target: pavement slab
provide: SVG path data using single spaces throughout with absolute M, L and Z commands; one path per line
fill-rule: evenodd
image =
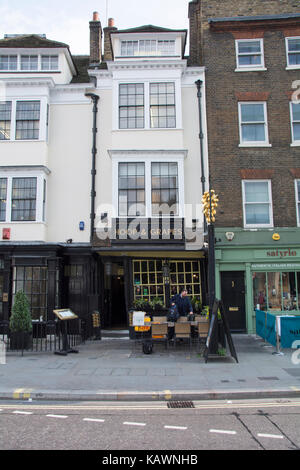
M 129 340 L 106 339 L 105 341 L 88 341 L 78 346 L 78 353 L 75 358 L 71 355 L 59 357 L 52 352 L 44 353 L 33 352 L 15 353 L 8 352 L 6 356 L 6 364 L 0 364 L 0 399 L 98 400 L 186 400 L 228 398 L 244 398 L 300 396 L 300 365 L 293 364 L 292 359 L 293 350 L 283 350 L 284 355 L 274 355 L 275 348 L 271 347 L 266 348 L 264 342 L 253 335 L 232 335 L 239 362 L 228 355 L 224 357 L 210 357 L 206 363 L 201 353 L 195 348 L 190 350 L 183 347 L 167 350 L 163 347 L 156 347 L 154 353 L 150 355 L 143 354 L 141 345 Z

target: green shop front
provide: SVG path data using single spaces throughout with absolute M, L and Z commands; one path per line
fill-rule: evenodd
M 255 310 L 266 311 L 273 313 L 300 313 L 300 229 L 290 229 L 264 230 L 252 231 L 232 228 L 230 229 L 216 229 L 216 298 L 221 298 L 228 313 L 229 324 L 232 331 L 252 334 L 256 332 L 255 319 L 256 315 Z

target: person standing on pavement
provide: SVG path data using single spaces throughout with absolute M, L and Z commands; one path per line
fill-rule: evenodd
M 180 316 L 184 316 L 193 315 L 193 310 L 192 305 L 188 296 L 188 291 L 184 288 L 180 289 L 180 294 L 175 295 L 172 299 L 172 302 L 175 302 L 176 305 Z

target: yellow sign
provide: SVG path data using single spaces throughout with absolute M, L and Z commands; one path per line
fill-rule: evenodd
M 272 239 L 276 241 L 280 240 L 280 235 L 278 233 L 274 233 L 272 236 Z

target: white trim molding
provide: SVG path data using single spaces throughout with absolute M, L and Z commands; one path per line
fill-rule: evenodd
M 295 179 L 295 194 L 296 208 L 297 226 L 300 227 L 300 181 L 299 179 Z
M 152 216 L 151 199 L 151 162 L 159 162 L 163 163 L 168 162 L 176 162 L 178 166 L 178 203 L 179 211 L 177 217 L 184 217 L 184 205 L 185 201 L 184 192 L 184 161 L 187 156 L 187 150 L 108 150 L 108 153 L 112 160 L 112 204 L 115 209 L 115 213 L 118 217 L 118 167 L 119 163 L 130 162 L 137 162 L 145 164 L 145 190 L 146 206 L 145 217 L 152 218 L 157 216 Z
M 272 146 L 269 142 L 268 122 L 267 111 L 267 103 L 264 101 L 251 102 L 249 101 L 240 101 L 238 104 L 238 110 L 239 130 L 239 134 L 240 140 L 239 147 L 270 147 Z M 257 124 L 264 125 L 264 131 L 265 139 L 262 141 L 249 141 L 243 140 L 242 129 L 242 124 L 246 125 L 248 124 L 249 126 Z M 246 121 L 242 122 L 242 114 L 241 110 L 242 106 L 246 106 L 249 105 L 263 105 L 264 121 Z
M 248 180 L 242 180 L 242 196 L 243 212 L 244 228 L 252 229 L 257 228 L 271 228 L 274 226 L 273 221 L 273 212 L 272 191 L 271 180 L 253 179 Z M 265 223 L 247 224 L 246 211 L 246 204 L 251 204 L 255 205 L 261 204 L 268 205 L 269 209 L 269 224 Z M 266 183 L 268 186 L 268 201 L 246 201 L 246 195 L 245 186 L 248 182 L 253 184 L 260 183 Z

